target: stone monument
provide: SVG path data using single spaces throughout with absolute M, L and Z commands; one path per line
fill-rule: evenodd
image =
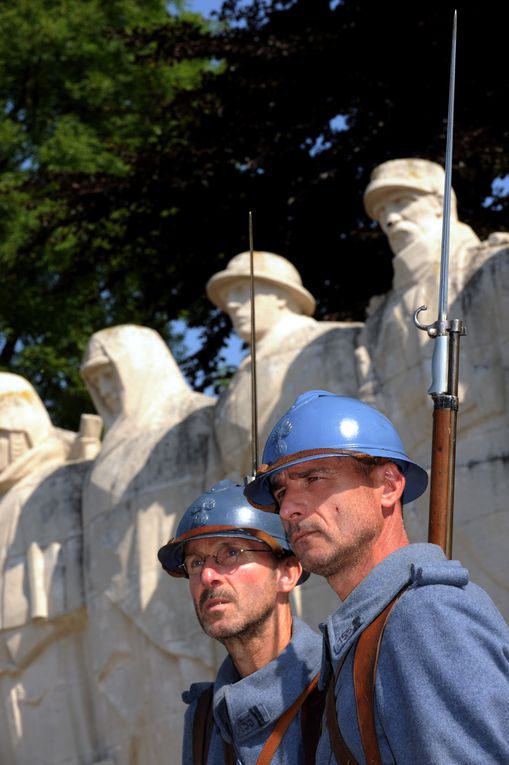
M 192 500 L 217 480 L 217 463 L 212 432 L 213 400 L 189 388 L 162 337 L 147 327 L 124 325 L 102 330 L 91 336 L 81 367 L 82 376 L 107 427 L 103 445 L 85 485 L 83 507 L 86 560 L 86 596 L 89 613 L 92 682 L 95 688 L 102 750 L 116 765 L 154 765 L 163 762 L 179 762 L 184 709 L 180 693 L 193 681 L 211 678 L 219 660 L 216 646 L 200 631 L 188 594 L 177 587 L 170 598 L 156 552 L 171 536 L 181 515 Z
M 458 220 L 455 196 L 453 192 L 450 238 L 449 318 L 462 318 L 467 327 L 467 335 L 461 342 L 454 547 L 453 553 L 470 569 L 472 578 L 489 592 L 505 617 L 509 618 L 509 561 L 506 550 L 509 534 L 509 519 L 505 497 L 509 481 L 509 380 L 507 371 L 509 367 L 509 234 L 497 233 L 482 243 L 471 228 Z M 414 325 L 413 312 L 425 304 L 429 310 L 420 315 L 420 322 L 429 323 L 436 319 L 440 263 L 444 172 L 440 165 L 421 159 L 399 159 L 385 162 L 374 170 L 364 198 L 367 215 L 379 222 L 394 253 L 394 278 L 392 291 L 372 300 L 358 350 L 361 397 L 382 409 L 398 428 L 412 456 L 423 465 L 430 467 L 432 403 L 426 391 L 431 381 L 432 340 Z M 427 496 L 407 512 L 407 525 L 414 541 L 421 541 L 427 537 Z
M 86 617 L 83 588 L 82 561 L 81 489 L 84 476 L 91 462 L 79 460 L 83 453 L 93 456 L 99 448 L 100 420 L 95 414 L 85 419 L 81 436 L 54 428 L 45 407 L 32 386 L 19 375 L 2 372 L 0 376 L 0 754 L 1 765 L 19 765 L 30 762 L 57 765 L 79 765 L 84 762 L 98 763 L 94 716 L 87 676 Z

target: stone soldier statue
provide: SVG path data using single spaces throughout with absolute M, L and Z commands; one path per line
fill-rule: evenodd
M 76 436 L 53 427 L 45 407 L 33 387 L 19 375 L 2 372 L 0 376 L 0 748 L 1 765 L 17 765 L 30 762 L 57 765 L 76 765 L 99 762 L 93 711 L 86 673 L 86 614 L 83 596 L 81 498 L 82 482 L 90 461 L 68 462 L 79 453 Z M 100 419 L 93 415 L 86 448 L 90 455 L 99 447 Z
M 122 325 L 99 331 L 91 336 L 80 371 L 107 429 L 102 448 L 92 468 L 84 492 L 84 531 L 86 554 L 86 588 L 90 627 L 93 682 L 96 686 L 103 750 L 118 765 L 150 765 L 171 759 L 177 763 L 181 744 L 184 706 L 180 694 L 193 680 L 210 677 L 218 662 L 217 648 L 201 634 L 189 599 L 181 592 L 169 599 L 156 556 L 158 548 L 173 534 L 183 508 L 215 478 L 216 463 L 212 433 L 213 400 L 189 388 L 163 339 L 153 329 L 132 325 Z
M 509 564 L 505 551 L 509 525 L 504 496 L 509 482 L 508 462 L 509 450 L 508 387 L 509 345 L 508 339 L 509 234 L 494 233 L 482 243 L 471 228 L 458 220 L 454 191 L 452 195 L 449 267 L 449 316 L 464 319 L 468 334 L 461 343 L 456 494 L 458 511 L 455 517 L 455 553 L 471 570 L 474 578 L 489 591 L 505 617 L 509 617 Z M 394 253 L 394 278 L 392 290 L 386 295 L 372 299 L 358 351 L 362 398 L 380 407 L 397 426 L 409 448 L 421 463 L 429 468 L 431 448 L 431 407 L 425 381 L 429 380 L 433 342 L 413 325 L 413 312 L 425 304 L 430 309 L 419 317 L 422 322 L 436 319 L 440 264 L 444 171 L 438 164 L 422 159 L 398 159 L 383 163 L 373 171 L 364 199 L 367 214 L 379 222 Z M 407 510 L 407 521 L 413 537 L 425 539 L 427 526 L 427 514 L 423 507 Z M 491 502 L 481 499 L 487 491 Z
M 312 318 L 315 308 L 315 299 L 303 285 L 297 269 L 285 258 L 269 252 L 254 252 L 255 312 L 258 394 L 258 422 L 260 443 L 265 438 L 273 423 L 300 391 L 315 385 L 329 385 L 336 389 L 353 392 L 357 386 L 354 358 L 354 342 L 361 325 L 331 322 L 319 322 Z M 251 415 L 251 357 L 248 353 L 216 406 L 215 425 L 224 471 L 232 479 L 250 473 Z M 247 344 L 251 343 L 250 257 L 247 251 L 231 259 L 224 270 L 211 277 L 206 288 L 209 299 L 230 316 L 235 331 Z

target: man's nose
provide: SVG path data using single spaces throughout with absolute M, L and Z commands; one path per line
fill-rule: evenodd
M 291 490 L 287 488 L 284 495 L 279 503 L 279 513 L 282 520 L 294 520 L 304 514 L 304 509 L 302 499 L 299 495 L 299 492 L 295 489 Z
M 217 570 L 217 564 L 212 556 L 207 556 L 204 561 L 202 569 L 200 573 L 201 580 L 204 585 L 209 586 L 221 580 L 221 576 Z

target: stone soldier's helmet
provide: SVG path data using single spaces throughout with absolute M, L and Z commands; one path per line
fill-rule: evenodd
M 315 310 L 315 301 L 313 297 L 303 285 L 299 272 L 286 258 L 270 252 L 254 251 L 253 256 L 254 279 L 282 288 L 293 297 L 303 314 L 311 316 Z M 244 252 L 235 256 L 228 262 L 226 269 L 215 274 L 210 278 L 206 286 L 207 297 L 218 307 L 226 313 L 226 292 L 228 287 L 240 280 L 249 280 L 251 275 L 250 266 L 250 252 Z
M 428 479 L 426 471 L 408 457 L 398 433 L 390 421 L 374 408 L 354 398 L 339 396 L 323 390 L 312 390 L 300 395 L 287 412 L 273 428 L 267 440 L 263 454 L 263 462 L 254 481 L 245 488 L 245 495 L 254 506 L 266 510 L 276 510 L 276 505 L 271 489 L 271 477 L 293 465 L 320 458 L 331 457 L 385 458 L 398 465 L 406 480 L 402 503 L 412 502 L 426 490 Z
M 370 181 L 364 193 L 364 204 L 367 214 L 373 219 L 377 220 L 377 207 L 390 192 L 403 192 L 408 191 L 423 194 L 428 194 L 443 198 L 445 179 L 445 173 L 442 166 L 429 160 L 416 158 L 406 158 L 386 161 L 375 168 L 371 175 Z M 455 194 L 452 190 L 451 203 L 451 210 L 453 217 L 457 218 Z
M 209 490 L 195 500 L 186 511 L 178 525 L 175 537 L 171 539 L 158 551 L 158 558 L 166 572 L 172 576 L 179 577 L 187 576 L 182 566 L 184 557 L 184 545 L 192 540 L 214 537 L 231 537 L 264 542 L 279 559 L 293 554 L 280 519 L 278 515 L 267 513 L 250 505 L 246 500 L 242 486 L 229 480 L 224 480 L 217 483 Z M 310 575 L 304 571 L 297 584 L 303 583 Z

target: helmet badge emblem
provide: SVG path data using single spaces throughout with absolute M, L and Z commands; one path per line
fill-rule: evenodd
M 274 450 L 278 455 L 282 455 L 286 453 L 288 449 L 287 443 L 285 441 L 292 430 L 293 426 L 290 420 L 286 419 L 281 422 L 271 435 L 271 440 Z
M 216 498 L 208 497 L 196 503 L 190 508 L 192 516 L 193 516 L 192 525 L 194 527 L 206 525 L 209 519 L 209 515 L 208 511 L 213 510 L 216 505 Z

